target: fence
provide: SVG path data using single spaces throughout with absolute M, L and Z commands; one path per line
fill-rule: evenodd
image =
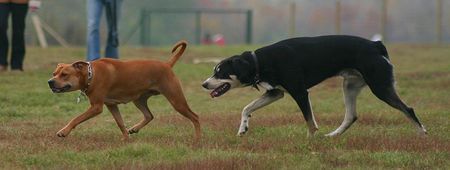
M 450 43 L 450 0 L 312 0 L 291 0 L 287 1 L 269 0 L 262 1 L 216 0 L 207 2 L 198 0 L 182 1 L 184 5 L 171 4 L 166 6 L 174 7 L 168 11 L 152 12 L 153 8 L 159 6 L 149 2 L 164 2 L 157 0 L 149 0 L 147 1 L 128 1 L 124 3 L 122 14 L 119 24 L 120 38 L 121 45 L 137 46 L 148 45 L 168 45 L 180 39 L 186 39 L 191 42 L 200 43 L 205 33 L 220 33 L 224 34 L 229 44 L 256 43 L 269 43 L 295 36 L 312 36 L 330 34 L 350 34 L 369 38 L 375 34 L 382 34 L 385 41 L 400 43 Z M 86 9 L 84 1 L 60 0 L 46 0 L 42 8 L 38 13 L 42 20 L 71 45 L 84 47 L 86 34 L 86 12 L 81 9 Z M 30 45 L 38 45 L 38 39 L 29 18 L 26 41 Z M 238 8 L 247 10 L 238 10 L 231 13 L 223 12 L 202 12 L 191 9 L 187 11 L 176 11 L 187 6 L 209 11 L 225 11 Z M 48 45 L 59 45 L 58 41 L 48 36 Z M 101 29 L 101 40 L 105 41 L 106 31 L 103 23 Z M 151 11 L 140 11 L 145 8 Z
M 436 38 L 435 39 L 437 43 L 442 43 L 443 37 L 443 0 L 435 0 L 436 7 L 435 17 L 436 21 L 435 22 L 435 29 L 436 35 L 435 33 Z M 386 42 L 388 39 L 387 33 L 388 7 L 388 1 L 390 0 L 380 0 L 381 4 L 379 8 L 381 17 L 380 18 L 380 22 L 381 24 L 379 32 L 384 38 Z M 334 28 L 336 34 L 340 34 L 342 33 L 341 28 L 342 19 L 341 18 L 342 14 L 342 9 L 343 7 L 341 2 L 344 0 L 336 0 L 335 3 L 335 24 Z M 289 15 L 290 13 L 290 35 L 293 36 L 295 35 L 296 15 L 296 10 L 297 6 L 295 2 L 292 2 L 291 5 Z

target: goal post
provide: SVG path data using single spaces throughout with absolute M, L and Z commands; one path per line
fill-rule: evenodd
M 191 19 L 193 23 L 194 35 L 195 44 L 201 44 L 202 40 L 202 35 L 204 28 L 202 22 L 207 15 L 214 14 L 219 14 L 225 16 L 232 14 L 236 14 L 243 15 L 245 22 L 241 24 L 246 28 L 240 30 L 245 34 L 241 37 L 245 37 L 242 43 L 248 44 L 252 44 L 253 24 L 253 11 L 249 9 L 203 9 L 173 8 L 152 8 L 150 9 L 142 9 L 140 16 L 140 29 L 140 36 L 139 41 L 142 46 L 147 46 L 152 44 L 152 39 L 153 31 L 152 23 L 156 22 L 157 17 L 163 15 L 192 15 Z M 221 24 L 226 24 L 225 22 Z

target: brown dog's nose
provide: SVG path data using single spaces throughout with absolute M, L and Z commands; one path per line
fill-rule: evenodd
M 48 83 L 50 87 L 54 87 L 55 81 L 56 80 L 51 79 L 47 81 L 49 82 Z

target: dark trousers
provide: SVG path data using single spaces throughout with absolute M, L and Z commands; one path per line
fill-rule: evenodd
M 16 70 L 23 70 L 23 63 L 25 52 L 24 29 L 25 31 L 25 20 L 28 10 L 28 4 L 3 3 L 0 3 L 0 65 L 7 66 L 8 64 L 7 58 L 9 46 L 8 37 L 7 38 L 8 20 L 10 13 L 12 17 L 12 50 L 10 64 L 11 62 L 11 69 Z

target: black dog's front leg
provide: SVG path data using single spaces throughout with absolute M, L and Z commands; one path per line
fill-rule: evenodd
M 283 98 L 284 94 L 282 90 L 277 89 L 273 89 L 266 92 L 264 95 L 253 101 L 244 108 L 242 112 L 241 122 L 239 130 L 237 136 L 242 136 L 248 131 L 248 127 L 250 114 L 258 109 L 259 109 L 272 103 L 282 98 Z
M 293 93 L 291 93 L 291 95 L 294 99 L 300 108 L 303 114 L 304 118 L 307 123 L 309 130 L 309 134 L 307 135 L 312 136 L 318 129 L 318 127 L 314 118 L 314 117 L 309 99 L 308 93 L 305 89 L 303 92 Z

